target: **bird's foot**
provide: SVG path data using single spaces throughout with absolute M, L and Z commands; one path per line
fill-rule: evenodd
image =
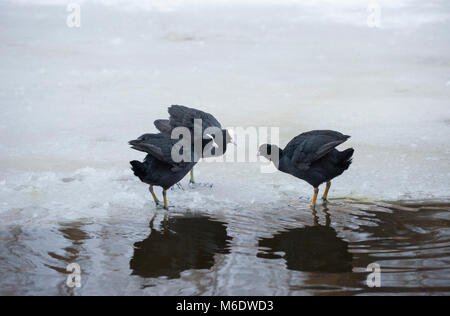
M 171 187 L 170 189 L 173 191 L 177 190 L 181 190 L 183 191 L 185 190 L 181 184 L 179 183 L 175 184 L 177 185 Z
M 166 206 L 162 203 L 156 203 L 156 208 L 159 209 L 163 209 L 167 211 L 168 211 L 172 208 L 174 208 L 174 206 L 172 205 L 168 205 Z
M 211 183 L 198 183 L 191 181 L 189 182 L 189 186 L 192 190 L 193 189 L 200 187 L 212 188 L 213 186 L 213 184 Z
M 326 210 L 327 208 L 329 203 L 331 203 L 329 199 L 327 198 L 323 199 L 325 198 L 322 198 L 322 205 Z

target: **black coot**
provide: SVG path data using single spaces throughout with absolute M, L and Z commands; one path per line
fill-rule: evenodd
M 216 157 L 225 153 L 227 149 L 227 144 L 231 143 L 235 144 L 235 142 L 230 134 L 231 131 L 222 128 L 218 120 L 212 115 L 197 109 L 191 108 L 181 105 L 173 105 L 168 108 L 168 110 L 170 117 L 168 120 L 162 119 L 157 120 L 153 123 L 159 131 L 163 134 L 170 136 L 175 128 L 182 127 L 188 128 L 190 130 L 192 143 L 200 137 L 201 139 L 201 153 L 197 153 L 195 160 L 197 161 L 201 158 Z M 190 174 L 190 184 L 194 184 L 193 168 Z M 200 132 L 198 136 L 194 133 L 195 129 Z M 217 134 L 221 133 L 220 138 Z
M 160 134 L 145 134 L 137 139 L 129 142 L 133 149 L 148 153 L 143 163 L 136 161 L 131 161 L 132 169 L 135 175 L 143 182 L 150 185 L 149 189 L 157 206 L 159 205 L 159 201 L 153 190 L 153 186 L 159 186 L 163 188 L 164 208 L 168 210 L 168 206 L 166 192 L 169 188 L 180 181 L 193 167 L 197 163 L 192 159 L 188 161 L 175 162 L 172 158 L 172 149 L 178 142 L 178 140 L 172 139 L 168 135 Z
M 261 145 L 259 149 L 258 154 L 272 161 L 279 170 L 306 181 L 314 187 L 314 196 L 312 202 L 312 207 L 314 207 L 317 198 L 319 185 L 326 182 L 326 188 L 322 198 L 326 201 L 331 184 L 331 180 L 340 175 L 351 165 L 354 149 L 350 148 L 341 152 L 334 148 L 346 141 L 350 136 L 342 134 L 338 132 L 329 130 L 314 130 L 299 135 L 292 139 L 283 150 L 275 145 L 267 144 Z

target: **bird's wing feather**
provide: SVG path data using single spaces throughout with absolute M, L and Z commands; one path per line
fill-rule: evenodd
M 170 135 L 172 130 L 169 120 L 161 119 L 157 120 L 155 120 L 154 123 L 155 126 L 161 133 Z
M 132 148 L 139 151 L 145 152 L 152 155 L 153 156 L 158 159 L 158 160 L 167 162 L 163 152 L 162 149 L 156 146 L 151 144 L 141 143 L 134 144 L 134 145 L 130 143 L 132 145 L 131 149 Z
M 304 133 L 297 136 L 290 142 L 288 144 L 283 151 L 292 162 L 295 165 L 300 169 L 305 170 L 309 169 L 311 163 L 321 158 L 330 152 L 331 150 L 347 140 L 350 137 L 334 131 L 323 130 L 325 131 L 313 131 Z
M 153 156 L 160 161 L 165 162 L 174 166 L 180 166 L 188 162 L 181 161 L 183 162 L 175 162 L 172 158 L 172 150 L 179 150 L 183 147 L 183 143 L 178 140 L 169 138 L 170 136 L 163 134 L 145 134 L 137 139 L 129 142 L 133 149 L 145 152 Z M 186 144 L 187 147 L 191 144 Z
M 195 119 L 202 119 L 202 126 L 202 132 L 209 127 L 216 127 L 221 128 L 221 125 L 216 118 L 212 115 L 208 113 L 195 109 L 180 105 L 172 105 L 168 110 L 170 117 L 169 121 L 172 128 L 179 127 L 186 127 L 193 130 L 196 123 Z
M 350 138 L 350 136 L 342 134 L 342 133 L 336 131 L 330 130 L 313 130 L 311 131 L 305 132 L 299 135 L 300 136 L 328 136 L 335 139 L 339 139 L 346 138 L 346 139 Z

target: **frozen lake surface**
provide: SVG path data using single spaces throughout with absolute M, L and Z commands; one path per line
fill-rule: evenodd
M 34 276 L 44 279 L 54 272 L 49 266 L 62 268 L 70 259 L 48 259 L 43 253 L 58 251 L 46 243 L 62 250 L 70 240 L 86 237 L 86 250 L 75 248 L 91 265 L 123 255 L 116 269 L 126 273 L 118 283 L 122 289 L 129 276 L 124 264 L 133 254 L 133 243 L 148 237 L 148 223 L 156 211 L 146 187 L 131 174 L 128 162 L 144 156 L 128 148 L 127 141 L 154 129 L 153 120 L 167 117 L 167 105 L 178 104 L 194 106 L 214 114 L 226 127 L 279 127 L 281 146 L 301 132 L 313 129 L 334 129 L 353 137 L 339 148 L 355 147 L 354 162 L 348 171 L 334 181 L 330 195 L 334 198 L 355 198 L 375 206 L 380 201 L 418 200 L 435 205 L 447 224 L 450 181 L 450 42 L 450 5 L 445 1 L 381 1 L 380 28 L 367 26 L 367 2 L 347 0 L 335 4 L 331 1 L 211 1 L 201 0 L 175 1 L 81 1 L 81 28 L 68 28 L 66 7 L 53 0 L 32 1 L 2 1 L 0 9 L 0 211 L 2 240 L 0 293 L 66 293 L 57 277 L 52 279 L 59 289 L 44 286 Z M 212 190 L 170 190 L 168 197 L 176 213 L 203 213 L 199 225 L 212 219 L 221 221 L 231 239 L 221 242 L 240 245 L 239 238 L 249 238 L 244 247 L 257 247 L 258 240 L 286 228 L 281 214 L 295 221 L 298 216 L 312 216 L 306 207 L 313 190 L 308 184 L 282 173 L 264 174 L 260 172 L 261 163 L 202 163 L 196 167 L 197 181 L 214 183 Z M 366 236 L 366 230 L 352 227 L 353 237 L 341 235 L 340 230 L 352 225 L 351 219 L 332 210 L 331 225 L 346 242 L 354 242 Z M 222 246 L 220 256 L 226 256 L 226 264 L 248 265 L 244 257 L 234 258 L 241 248 Z M 158 289 L 166 294 L 205 294 L 212 290 L 188 290 L 179 283 Z M 7 266 L 21 257 L 29 274 L 19 273 L 6 281 Z M 238 285 L 217 286 L 219 294 L 240 294 Z M 263 225 L 255 231 L 232 228 L 236 222 Z M 431 282 L 442 292 L 448 292 L 448 282 L 437 269 L 441 281 Z M 425 221 L 411 226 L 427 232 L 428 213 L 416 217 Z M 94 285 L 79 293 L 94 294 L 96 286 L 107 294 L 108 286 Z M 444 250 L 449 248 L 444 229 L 437 238 Z M 65 227 L 83 236 L 66 238 Z M 281 286 L 267 294 L 292 293 Z M 309 219 L 301 217 L 299 226 L 308 226 Z M 125 234 L 120 242 L 109 234 Z M 24 252 L 17 256 L 14 249 L 22 246 Z M 273 268 L 274 277 L 286 270 Z M 348 209 L 361 209 L 348 201 Z M 136 293 L 137 285 L 130 285 L 130 293 Z M 272 217 L 266 232 L 264 222 Z M 19 279 L 20 289 L 11 287 Z M 402 224 L 403 216 L 392 220 Z M 390 219 L 372 222 L 375 226 Z M 26 289 L 30 281 L 37 284 Z M 94 272 L 104 267 L 91 267 Z M 40 244 L 35 247 L 29 238 Z

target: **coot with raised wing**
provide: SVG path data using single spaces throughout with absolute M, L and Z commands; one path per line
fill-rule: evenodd
M 326 188 L 322 198 L 326 201 L 331 184 L 331 180 L 340 175 L 351 165 L 354 149 L 350 148 L 340 152 L 335 148 L 351 137 L 338 132 L 329 130 L 315 130 L 300 134 L 291 140 L 283 150 L 276 145 L 264 144 L 259 147 L 258 155 L 263 156 L 273 162 L 276 168 L 283 172 L 290 174 L 307 182 L 314 187 L 314 194 L 311 206 L 314 208 L 319 190 L 319 185 L 326 182 Z
M 201 158 L 216 157 L 225 154 L 228 143 L 236 144 L 232 136 L 233 132 L 232 130 L 222 129 L 220 122 L 211 114 L 197 109 L 181 105 L 173 105 L 168 108 L 170 119 L 159 119 L 154 122 L 155 127 L 163 134 L 171 136 L 174 129 L 182 127 L 189 129 L 192 143 L 197 140 L 201 142 L 201 152 L 196 152 L 195 160 L 197 161 Z M 190 175 L 190 184 L 195 184 L 194 177 L 192 168 Z

